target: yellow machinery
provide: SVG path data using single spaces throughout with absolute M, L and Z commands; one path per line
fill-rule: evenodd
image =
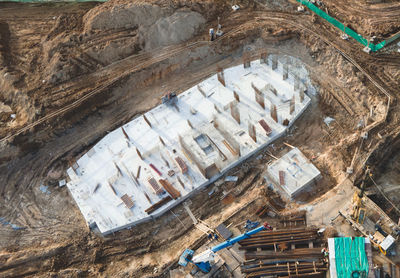
M 365 183 L 367 176 L 371 177 L 372 175 L 368 166 L 367 166 L 366 170 L 365 170 L 361 186 L 360 187 L 360 192 L 355 192 L 353 196 L 353 209 L 352 216 L 354 220 L 355 221 L 360 224 L 363 224 L 366 216 L 366 211 L 363 200 L 365 189 Z

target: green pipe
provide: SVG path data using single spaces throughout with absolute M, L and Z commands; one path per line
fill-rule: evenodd
M 400 38 L 400 32 L 396 34 L 392 37 L 385 41 L 385 40 L 377 44 L 369 43 L 368 40 L 363 37 L 359 34 L 336 19 L 332 17 L 307 0 L 295 0 L 299 3 L 306 6 L 312 11 L 325 20 L 360 43 L 365 46 L 368 46 L 372 52 L 376 52 L 395 40 Z

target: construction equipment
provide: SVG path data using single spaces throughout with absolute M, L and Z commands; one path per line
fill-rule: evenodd
M 364 173 L 362 182 L 360 188 L 360 192 L 355 192 L 353 196 L 353 210 L 351 216 L 356 223 L 363 225 L 367 214 L 364 197 L 365 189 L 365 185 L 367 177 L 371 178 L 372 174 L 369 167 L 367 166 Z M 385 256 L 387 251 L 391 249 L 394 245 L 396 240 L 393 236 L 384 231 L 380 225 L 379 220 L 375 225 L 375 233 L 371 237 L 371 241 Z
M 178 264 L 185 267 L 189 262 L 195 265 L 199 269 L 203 272 L 206 273 L 210 272 L 211 268 L 211 264 L 214 260 L 215 256 L 215 253 L 225 248 L 229 247 L 242 240 L 246 239 L 255 234 L 261 231 L 268 230 L 272 230 L 272 227 L 268 223 L 264 223 L 264 225 L 254 229 L 236 237 L 227 240 L 205 251 L 200 254 L 193 257 L 194 251 L 187 248 L 180 257 Z
M 162 98 L 162 100 L 161 98 L 163 104 L 169 105 L 173 105 L 175 104 L 177 100 L 177 96 L 175 92 L 169 92 L 165 94 Z
M 365 184 L 366 178 L 372 176 L 369 166 L 367 166 L 365 170 L 362 182 L 360 188 L 360 192 L 355 192 L 353 196 L 353 209 L 352 216 L 355 222 L 360 223 L 358 224 L 363 224 L 365 219 L 366 214 L 366 210 L 363 203 L 363 199 L 365 190 Z

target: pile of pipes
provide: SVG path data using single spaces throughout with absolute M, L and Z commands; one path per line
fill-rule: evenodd
M 245 250 L 245 260 L 241 267 L 241 273 L 250 278 L 261 277 L 325 277 L 325 273 L 328 269 L 323 253 L 324 240 L 317 233 L 318 229 L 297 229 L 287 230 L 277 231 L 263 231 L 239 242 L 240 246 L 239 249 Z

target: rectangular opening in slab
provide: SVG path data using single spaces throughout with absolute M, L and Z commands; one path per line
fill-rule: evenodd
M 210 141 L 206 135 L 202 134 L 201 134 L 194 138 L 194 139 L 196 142 L 206 155 L 207 155 L 214 151 L 213 147 L 212 146 Z

